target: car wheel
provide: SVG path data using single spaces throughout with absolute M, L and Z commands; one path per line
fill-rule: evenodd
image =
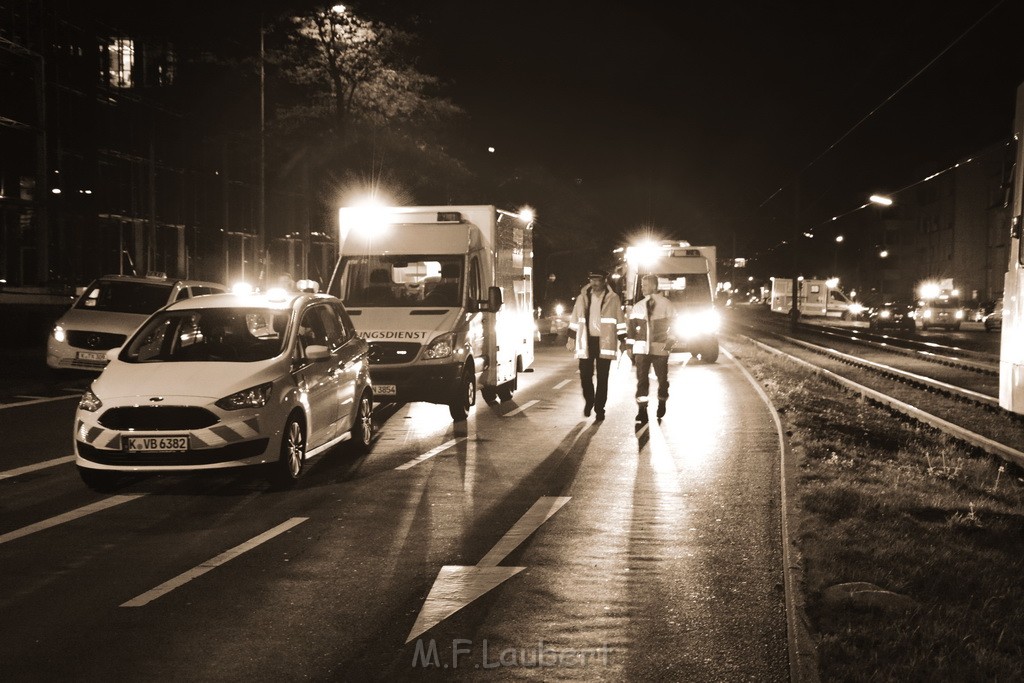
M 306 447 L 306 436 L 304 423 L 299 414 L 293 413 L 286 421 L 282 437 L 278 462 L 274 463 L 271 477 L 272 481 L 277 487 L 284 488 L 294 485 L 299 478 L 304 468 Z
M 476 397 L 476 391 L 475 376 L 469 367 L 465 367 L 459 384 L 456 395 L 449 404 L 450 415 L 454 421 L 458 422 L 466 420 L 469 411 L 475 403 Z
M 350 447 L 353 453 L 365 454 L 369 451 L 373 441 L 374 433 L 372 409 L 372 398 L 369 392 L 364 392 L 359 401 L 355 418 L 351 431 Z
M 116 490 L 121 480 L 121 474 L 117 472 L 78 467 L 78 472 L 80 477 L 87 487 L 96 492 L 101 493 L 107 493 Z

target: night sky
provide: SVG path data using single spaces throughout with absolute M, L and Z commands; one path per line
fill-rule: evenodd
M 861 205 L 870 193 L 895 191 L 1011 135 L 1015 87 L 1024 80 L 1023 0 L 936 3 L 932 0 L 841 2 L 630 3 L 455 0 L 389 0 L 361 5 L 420 36 L 419 68 L 442 79 L 449 95 L 471 117 L 465 132 L 474 146 L 495 146 L 497 163 L 540 165 L 594 193 L 613 224 L 624 229 L 650 224 L 695 242 L 713 241 L 751 256 L 800 231 L 795 225 L 798 193 L 801 229 Z M 131 7 L 158 8 L 162 19 L 202 14 L 206 30 L 230 36 L 250 34 L 254 3 L 183 1 L 176 4 L 132 3 Z M 270 14 L 297 3 L 266 1 Z M 360 2 L 345 3 L 359 12 Z M 542 225 L 545 207 L 537 207 Z

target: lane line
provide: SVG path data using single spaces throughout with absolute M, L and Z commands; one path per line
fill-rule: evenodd
M 49 460 L 10 470 L 0 472 L 0 480 L 16 477 L 24 474 L 74 461 L 75 456 L 73 455 L 63 457 Z
M 308 517 L 295 517 L 215 557 L 144 593 L 120 605 L 122 607 L 138 607 L 143 606 L 154 600 L 250 550 L 309 519 Z
M 510 417 L 522 412 L 539 402 L 539 400 L 532 400 L 527 402 L 521 406 L 503 415 L 503 417 Z
M 467 437 L 458 437 L 450 440 L 439 446 L 395 468 L 397 470 L 406 470 L 419 464 L 454 446 Z
M 24 399 L 37 399 L 50 398 L 50 397 L 34 395 L 14 395 L 13 398 Z
M 573 381 L 571 379 L 567 379 L 560 382 L 553 387 L 557 390 L 562 388 L 568 384 Z
M 32 400 L 0 405 L 0 410 L 16 407 L 48 402 L 58 401 L 70 399 L 79 399 L 81 394 L 71 396 L 64 396 Z
M 132 495 L 121 495 L 113 496 L 89 505 L 76 509 L 55 517 L 0 535 L 0 544 L 23 537 L 36 532 L 48 529 L 61 524 L 143 497 L 148 494 L 136 494 Z

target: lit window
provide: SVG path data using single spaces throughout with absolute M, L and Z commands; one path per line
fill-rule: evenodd
M 134 61 L 134 42 L 130 39 L 114 39 L 108 47 L 109 63 L 108 71 L 109 75 L 109 84 L 114 87 L 125 88 L 132 88 L 132 69 Z

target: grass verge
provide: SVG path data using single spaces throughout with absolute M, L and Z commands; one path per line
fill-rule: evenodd
M 845 391 L 817 375 L 740 339 L 729 350 L 753 373 L 775 403 L 800 463 L 796 494 L 799 513 L 794 534 L 803 564 L 807 610 L 817 647 L 821 678 L 825 681 L 1022 681 L 1024 642 L 1024 474 L 1017 468 Z M 838 590 L 836 585 L 866 583 L 880 590 Z

